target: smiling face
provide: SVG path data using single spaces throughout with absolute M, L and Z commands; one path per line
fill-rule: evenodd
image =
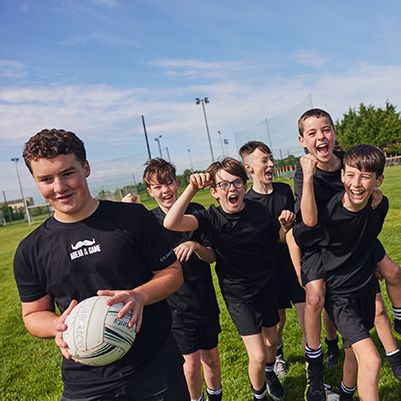
M 82 163 L 78 160 L 74 154 L 63 154 L 50 159 L 42 158 L 35 160 L 31 160 L 30 165 L 33 177 L 42 195 L 49 204 L 54 210 L 54 217 L 58 220 L 64 222 L 69 222 L 78 221 L 89 216 L 93 211 L 94 204 L 97 204 L 96 200 L 91 197 L 87 183 L 87 178 L 90 173 L 90 168 L 88 162 Z
M 383 180 L 383 176 L 376 177 L 376 173 L 372 172 L 362 171 L 355 167 L 345 164 L 342 173 L 342 180 L 345 189 L 344 202 L 344 207 L 349 210 L 354 211 L 362 210 L 366 206 L 373 191 L 380 186 Z
M 253 185 L 254 189 L 261 187 L 266 188 L 270 188 L 273 180 L 274 164 L 273 158 L 271 154 L 262 152 L 260 149 L 255 149 L 253 152 L 244 156 L 244 166 L 249 174 L 251 174 L 253 181 Z
M 335 131 L 329 119 L 324 116 L 316 117 L 315 115 L 302 120 L 303 136 L 299 136 L 299 141 L 303 147 L 307 149 L 309 153 L 316 157 L 318 161 L 318 167 L 320 167 L 329 164 L 332 160 L 335 143 Z
M 210 191 L 213 197 L 218 201 L 224 212 L 231 214 L 237 213 L 241 211 L 244 207 L 244 198 L 246 190 L 246 185 L 241 177 L 236 176 L 229 173 L 221 169 L 216 174 L 214 180 L 215 184 L 226 183 L 232 183 L 227 190 L 224 190 L 217 185 L 217 186 L 211 188 Z M 239 180 L 243 183 L 238 189 L 234 184 L 234 181 Z
M 179 186 L 178 181 L 172 181 L 168 183 L 160 184 L 155 178 L 150 180 L 150 182 L 147 188 L 148 193 L 155 199 L 161 209 L 167 214 L 168 211 L 176 201 L 178 196 L 178 188 Z

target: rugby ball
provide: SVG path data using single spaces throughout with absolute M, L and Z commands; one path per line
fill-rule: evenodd
M 124 356 L 131 347 L 135 339 L 135 325 L 129 329 L 128 324 L 131 317 L 131 312 L 127 313 L 122 319 L 116 316 L 124 304 L 120 302 L 112 305 L 108 305 L 109 296 L 95 296 L 85 299 L 76 305 L 66 319 L 65 323 L 67 327 L 63 334 L 63 339 L 68 345 L 68 351 L 74 360 L 83 364 L 93 366 L 103 366 L 114 362 Z

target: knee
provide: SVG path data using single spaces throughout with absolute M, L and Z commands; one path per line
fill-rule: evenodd
M 210 355 L 206 354 L 205 356 L 202 356 L 202 363 L 208 367 L 211 371 L 215 371 L 220 370 L 220 361 L 218 355 Z
M 185 375 L 191 377 L 197 377 L 201 372 L 201 366 L 199 361 L 189 360 L 187 360 L 184 365 L 184 367 Z
M 265 350 L 261 350 L 258 352 L 254 352 L 250 355 L 249 356 L 249 360 L 250 364 L 256 365 L 261 367 L 265 365 L 267 356 L 267 352 L 266 354 Z
M 310 291 L 307 296 L 306 305 L 307 307 L 313 311 L 317 312 L 321 312 L 323 308 L 324 304 L 324 298 L 323 294 L 317 291 Z

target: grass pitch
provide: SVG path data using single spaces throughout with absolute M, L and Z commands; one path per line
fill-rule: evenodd
M 20 240 L 36 227 L 38 223 L 29 227 L 23 222 L 0 228 L 0 367 L 0 401 L 57 401 L 62 393 L 61 374 L 61 356 L 53 340 L 36 339 L 27 333 L 22 322 L 20 303 L 12 272 L 12 261 L 15 250 Z M 247 358 L 244 346 L 229 317 L 216 282 L 215 281 L 221 313 L 222 331 L 219 346 L 221 355 L 224 401 L 247 401 L 251 400 L 247 370 Z M 283 382 L 286 394 L 284 401 L 302 401 L 305 383 L 304 361 L 301 345 L 301 336 L 294 310 L 287 310 L 287 322 L 284 334 L 285 353 L 289 371 Z M 385 179 L 382 187 L 383 193 L 390 199 L 390 210 L 380 237 L 388 253 L 397 263 L 401 264 L 401 184 L 401 166 L 385 169 Z M 401 383 L 394 378 L 387 362 L 383 359 L 380 381 L 380 400 L 385 401 L 400 401 Z M 326 371 L 325 381 L 337 389 L 341 379 L 342 370 L 341 365 Z M 207 190 L 198 193 L 194 200 L 207 206 L 214 201 Z M 383 350 L 373 329 L 372 334 L 380 353 L 384 355 Z M 155 207 L 155 202 L 144 197 L 143 202 L 149 208 Z M 388 307 L 390 305 L 383 286 L 382 293 Z

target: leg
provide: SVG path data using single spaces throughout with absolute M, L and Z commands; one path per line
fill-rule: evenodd
M 357 383 L 359 396 L 362 401 L 379 401 L 378 386 L 381 363 L 379 354 L 371 338 L 366 338 L 351 345 L 354 352 L 358 365 Z
M 306 343 L 305 324 L 305 307 L 306 303 L 304 302 L 300 302 L 302 303 L 297 303 L 294 305 L 295 307 L 297 317 L 298 321 L 302 334 L 302 340 L 303 350 L 305 347 Z
M 351 347 L 349 347 L 344 349 L 345 356 L 344 360 L 343 369 L 343 377 L 340 388 L 340 401 L 352 401 L 354 392 L 356 388 L 357 376 L 358 370 L 358 366 L 356 358 L 354 353 Z
M 201 397 L 202 393 L 202 382 L 201 359 L 201 351 L 197 351 L 191 354 L 187 354 L 183 355 L 185 360 L 184 367 L 184 372 L 190 394 L 192 400 L 197 400 Z
M 401 339 L 401 271 L 400 266 L 396 263 L 386 254 L 382 260 L 377 263 L 380 273 L 384 278 L 386 282 L 386 286 L 389 297 L 392 303 L 394 314 L 395 319 L 394 324 L 395 331 L 398 339 Z
M 393 372 L 394 376 L 400 380 L 401 380 L 401 353 L 398 348 L 397 343 L 392 334 L 391 328 L 391 324 L 389 319 L 387 313 L 383 300 L 380 293 L 377 292 L 375 306 L 376 304 L 375 325 L 376 331 L 381 342 L 385 350 L 386 356 Z
M 209 350 L 201 350 L 201 363 L 202 363 L 205 381 L 207 386 L 208 398 L 211 401 L 215 401 L 221 400 L 222 393 L 220 361 L 218 348 L 216 347 Z
M 267 356 L 266 347 L 264 341 L 262 333 L 258 334 L 251 335 L 245 336 L 241 336 L 243 341 L 248 355 L 248 372 L 250 381 L 253 389 L 256 390 L 260 390 L 265 387 L 265 364 Z
M 280 321 L 277 325 L 277 341 L 276 356 L 274 366 L 274 371 L 279 378 L 282 379 L 284 378 L 287 372 L 286 364 L 284 359 L 283 338 L 283 332 L 286 321 L 286 309 L 281 309 L 277 312 L 279 312 Z
M 323 316 L 323 320 L 325 328 L 326 336 L 325 341 L 328 347 L 326 358 L 326 366 L 329 368 L 336 366 L 338 364 L 339 358 L 338 338 L 336 332 L 336 328 L 328 315 L 326 311 L 324 311 Z
M 320 346 L 321 318 L 321 314 L 324 304 L 324 283 L 322 279 L 310 281 L 306 285 L 306 294 L 305 317 L 305 328 L 307 344 L 310 348 L 314 349 L 318 349 Z
M 266 357 L 265 372 L 267 388 L 269 394 L 272 399 L 277 401 L 282 399 L 284 395 L 284 391 L 282 386 L 277 377 L 274 371 L 274 366 L 276 358 L 277 338 L 277 325 L 272 327 L 263 327 L 262 332 L 266 347 Z

